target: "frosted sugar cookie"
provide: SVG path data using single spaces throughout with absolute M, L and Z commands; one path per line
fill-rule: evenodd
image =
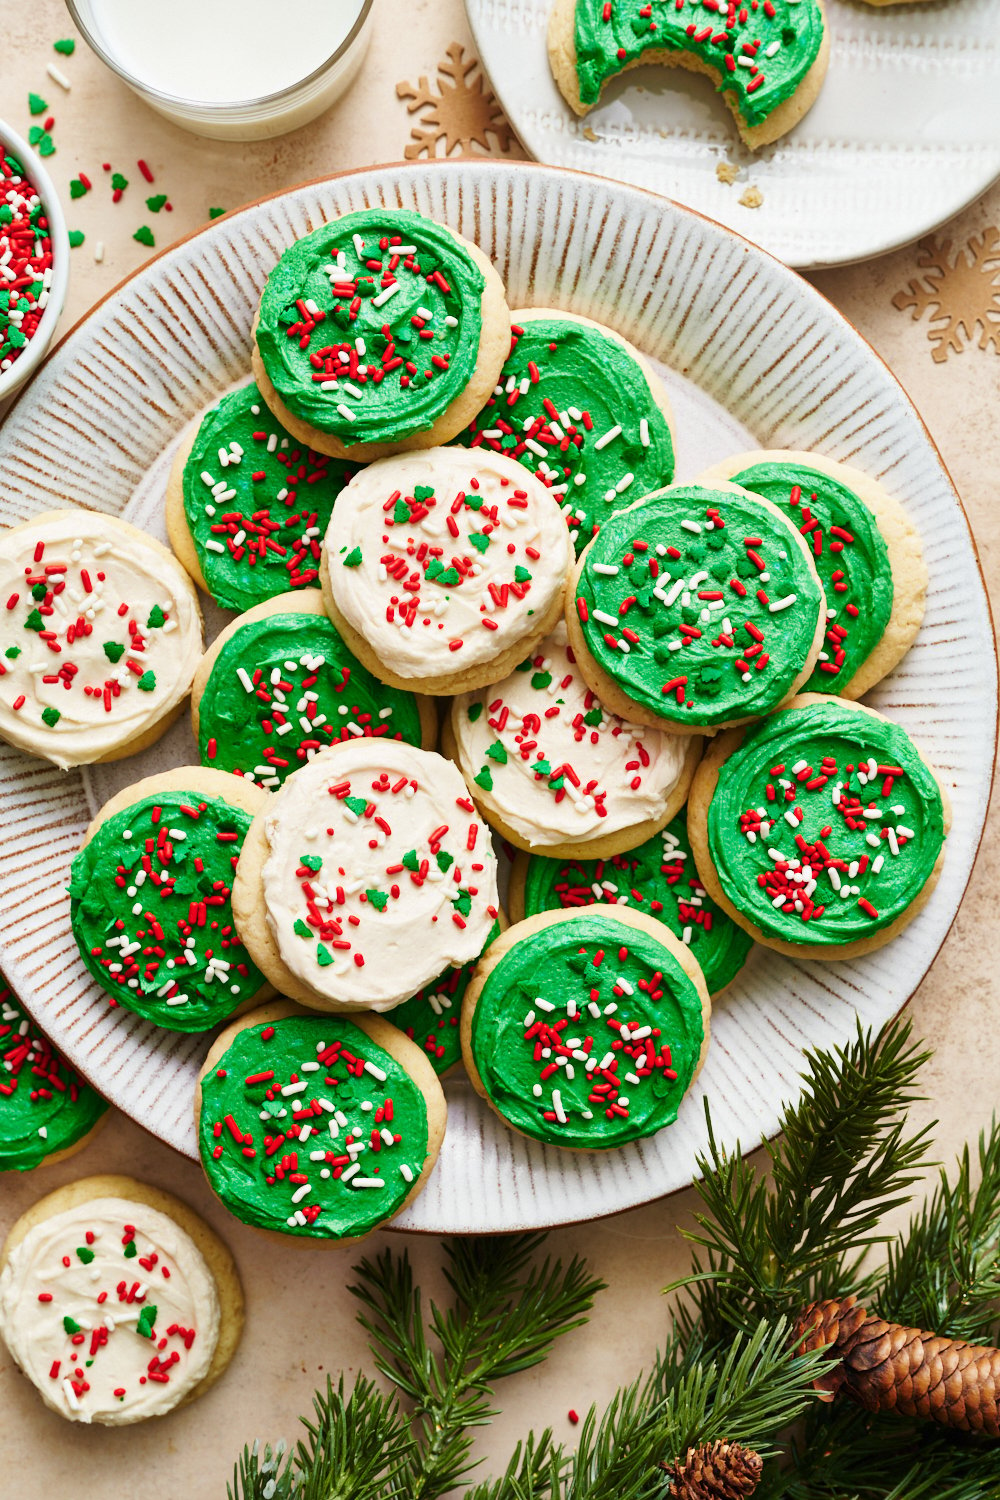
M 422 1049 L 439 1078 L 449 1072 L 461 1059 L 460 1021 L 462 1001 L 469 981 L 478 961 L 478 956 L 463 965 L 449 968 L 419 991 L 386 1014 L 386 1018 Z M 501 918 L 493 925 L 485 946 L 493 941 L 507 924 L 501 912 Z
M 512 314 L 511 347 L 492 397 L 457 441 L 466 446 L 510 455 L 536 474 L 558 499 L 577 551 L 582 550 L 606 515 L 650 491 L 670 483 L 675 472 L 671 409 L 665 388 L 639 352 L 620 335 L 588 319 L 564 312 L 541 309 L 519 309 Z
M 731 111 L 742 139 L 752 150 L 774 141 L 789 131 L 814 103 L 826 72 L 830 41 L 821 0 L 723 0 L 707 5 L 701 0 L 554 0 L 548 35 L 549 59 L 557 85 L 571 108 L 582 116 L 595 106 L 608 79 L 637 66 L 653 63 L 680 66 L 712 78 Z
M 201 767 L 186 767 L 144 779 L 113 797 L 94 819 L 73 862 L 70 886 L 70 921 L 80 954 L 89 972 L 117 1003 L 168 1029 L 186 1032 L 205 1031 L 259 996 L 266 983 L 234 929 L 231 894 L 237 859 L 253 818 L 268 803 L 267 793 L 244 778 Z
M 475 415 L 494 386 L 508 348 L 509 315 L 500 278 L 480 249 L 448 228 L 412 211 L 379 206 L 332 219 L 285 250 L 267 281 L 254 328 L 253 371 L 264 399 L 284 426 L 301 441 L 331 455 L 368 460 L 390 453 L 448 442 Z
M 393 685 L 436 695 L 470 690 L 501 678 L 543 638 L 561 613 L 573 548 L 556 496 L 512 458 L 451 447 L 386 459 L 361 471 L 340 496 L 325 539 L 322 563 L 323 593 L 328 612 L 351 649 L 377 677 Z
M 52 1410 L 74 1422 L 119 1426 L 166 1414 L 203 1394 L 228 1367 L 243 1329 L 243 1296 L 235 1266 L 226 1246 L 192 1210 L 170 1194 L 127 1177 L 107 1175 L 87 1178 L 59 1189 L 39 1201 L 14 1224 L 0 1255 L 0 1332 L 14 1360 Z
M 196 1118 L 201 1158 L 210 1186 L 230 1212 L 247 1225 L 304 1243 L 326 1245 L 355 1241 L 396 1216 L 422 1190 L 437 1159 L 446 1124 L 446 1101 L 438 1079 L 420 1048 L 382 1018 L 307 1015 L 285 1001 L 276 1001 L 227 1029 L 212 1046 L 201 1075 L 196 1098 Z
M 703 743 L 699 736 L 678 736 L 630 723 L 604 708 L 581 676 L 562 621 L 534 653 L 498 684 L 455 698 L 445 728 L 444 749 L 459 764 L 481 813 L 493 827 L 518 848 L 552 854 L 610 855 L 641 843 L 671 818 L 684 803 Z
M 618 908 L 540 914 L 517 924 L 490 946 L 466 991 L 462 1019 L 463 1057 L 473 1085 L 507 1124 L 538 1141 L 573 1149 L 606 1150 L 653 1134 L 671 1123 L 707 1052 L 711 1003 L 699 965 L 663 924 L 632 909 Z
M 202 623 L 195 590 L 186 573 L 164 546 L 123 521 L 81 510 L 52 511 L 0 533 L 0 596 L 6 605 L 0 614 L 0 738 L 63 768 L 130 755 L 152 744 L 178 716 L 202 651 Z
M 278 594 L 319 587 L 320 545 L 337 495 L 357 470 L 357 463 L 334 459 L 291 436 L 270 411 L 252 380 L 222 397 L 192 422 L 182 437 L 168 480 L 166 517 L 171 546 L 193 579 L 223 608 L 242 611 Z
M 822 650 L 805 688 L 854 699 L 860 697 L 896 666 L 914 641 L 923 617 L 928 576 L 919 536 L 899 501 L 872 479 L 852 467 L 808 453 L 778 450 L 753 452 L 728 459 L 701 476 L 701 482 L 732 481 L 778 506 L 796 524 L 810 548 L 827 600 L 826 627 Z
M 712 998 L 725 988 L 743 967 L 752 945 L 750 937 L 707 895 L 696 869 L 687 830 L 686 812 L 682 809 L 662 830 L 634 849 L 601 859 L 518 854 L 511 873 L 509 903 L 514 922 L 550 910 L 572 910 L 593 906 L 631 907 L 658 919 L 692 952 L 702 970 Z
M 318 1010 L 386 1010 L 407 998 L 448 967 L 464 963 L 481 952 L 498 913 L 496 861 L 487 829 L 479 820 L 458 769 L 443 757 L 396 741 L 356 739 L 324 751 L 291 776 L 254 822 L 241 853 L 233 897 L 237 928 L 253 959 L 281 992 Z
M 923 908 L 939 878 L 951 813 L 941 782 L 901 727 L 864 706 L 806 693 L 757 724 L 713 740 L 696 775 L 689 802 L 689 828 L 699 873 L 711 897 L 759 942 L 784 953 L 826 959 L 848 958 L 878 948 L 896 936 Z
M 284 595 L 255 606 L 226 627 L 204 655 L 192 685 L 192 719 L 202 764 L 237 773 L 272 791 L 323 747 L 352 738 L 391 738 L 430 748 L 437 737 L 436 713 L 428 700 L 378 682 L 352 654 L 325 613 L 318 589 Z
M 0 975 L 0 1171 L 23 1171 L 62 1160 L 85 1146 L 106 1117 L 107 1103 L 68 1065 L 21 1006 Z
M 622 716 L 679 733 L 724 728 L 769 711 L 794 694 L 814 669 L 826 624 L 826 602 L 810 551 L 795 526 L 775 504 L 721 481 L 710 487 L 696 484 L 663 489 L 610 518 L 579 559 L 567 615 L 569 639 L 584 678 L 606 706 Z

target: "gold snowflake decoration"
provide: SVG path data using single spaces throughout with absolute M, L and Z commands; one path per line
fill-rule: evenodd
M 953 241 L 937 241 L 933 236 L 920 242 L 917 264 L 924 274 L 893 297 L 893 305 L 903 311 L 911 310 L 913 321 L 928 313 L 930 318 L 928 335 L 934 362 L 945 362 L 952 352 L 958 354 L 978 342 L 977 348 L 1000 354 L 1000 230 L 990 227 L 954 252 Z
M 462 44 L 454 42 L 447 48 L 447 58 L 438 65 L 434 88 L 423 75 L 416 86 L 406 81 L 397 84 L 397 96 L 407 101 L 408 114 L 420 116 L 411 129 L 411 139 L 404 152 L 406 158 L 478 154 L 471 149 L 475 146 L 483 153 L 509 151 L 513 140 L 510 128 L 494 96 L 487 86 L 479 62 L 474 58 L 466 58 Z M 444 150 L 440 154 L 438 148 L 443 142 Z

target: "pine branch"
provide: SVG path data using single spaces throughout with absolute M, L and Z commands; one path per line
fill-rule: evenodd
M 530 1263 L 542 1236 L 521 1235 L 501 1238 L 458 1239 L 445 1247 L 449 1262 L 445 1275 L 455 1295 L 455 1305 L 444 1311 L 431 1303 L 429 1323 L 441 1351 L 430 1348 L 419 1289 L 414 1286 L 407 1255 L 395 1259 L 389 1251 L 356 1267 L 362 1282 L 351 1289 L 365 1309 L 358 1317 L 369 1334 L 377 1368 L 413 1402 L 418 1444 L 409 1461 L 407 1489 L 408 1500 L 433 1500 L 456 1486 L 475 1464 L 470 1458 L 473 1428 L 487 1424 L 495 1413 L 490 1401 L 492 1382 L 535 1365 L 546 1357 L 555 1338 L 584 1322 L 602 1283 L 589 1276 L 582 1261 Z
M 480 1483 L 467 1491 L 464 1500 L 549 1500 L 557 1492 L 559 1479 L 566 1462 L 561 1447 L 552 1443 L 550 1429 L 546 1429 L 537 1439 L 530 1433 L 523 1444 L 517 1445 L 504 1473 L 500 1478 Z
M 328 1378 L 325 1392 L 314 1393 L 314 1419 L 301 1418 L 307 1437 L 298 1443 L 294 1455 L 285 1455 L 284 1444 L 266 1448 L 261 1460 L 258 1445 L 245 1450 L 234 1474 L 234 1484 L 226 1489 L 230 1500 L 387 1500 L 404 1495 L 403 1480 L 413 1446 L 395 1399 L 384 1396 L 372 1382 L 360 1376 L 347 1396 L 342 1375 L 336 1389 Z
M 962 1442 L 938 1428 L 914 1424 L 895 1417 L 875 1417 L 852 1406 L 825 1406 L 817 1403 L 808 1414 L 803 1438 L 791 1441 L 784 1470 L 771 1469 L 753 1500 L 995 1500 L 1000 1490 L 1000 1450 L 994 1445 L 975 1441 Z
M 697 1163 L 704 1179 L 695 1185 L 708 1212 L 696 1215 L 698 1230 L 687 1236 L 706 1253 L 694 1256 L 692 1272 L 666 1289 L 687 1288 L 695 1305 L 679 1309 L 680 1324 L 689 1335 L 697 1328 L 709 1344 L 725 1338 L 734 1328 L 751 1329 L 760 1318 L 790 1317 L 816 1296 L 866 1290 L 870 1284 L 860 1269 L 868 1248 L 888 1239 L 881 1231 L 883 1215 L 908 1200 L 908 1190 L 918 1179 L 930 1142 L 930 1126 L 908 1136 L 904 1123 L 916 1074 L 928 1055 L 910 1043 L 910 1024 L 890 1025 L 874 1038 L 860 1029 L 853 1043 L 831 1052 L 808 1053 L 802 1097 L 783 1112 L 780 1139 L 768 1145 L 770 1180 L 741 1157 L 739 1145 L 730 1156 L 715 1139 L 708 1102 L 709 1150 Z
M 908 1230 L 890 1245 L 886 1270 L 876 1294 L 878 1310 L 886 1318 L 976 1342 L 994 1343 L 1000 1311 L 1000 1132 L 994 1119 L 989 1139 L 981 1133 L 978 1144 L 978 1185 L 973 1187 L 973 1168 L 968 1145 L 960 1155 L 954 1181 L 942 1170 L 935 1193 L 911 1221 Z

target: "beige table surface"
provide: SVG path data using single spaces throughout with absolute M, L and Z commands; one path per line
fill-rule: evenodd
M 1 0 L 0 114 L 26 135 L 28 90 L 43 94 L 56 118 L 50 171 L 67 198 L 68 221 L 88 236 L 74 256 L 64 329 L 150 253 L 130 237 L 141 223 L 153 227 L 158 248 L 205 222 L 211 204 L 227 208 L 324 173 L 402 158 L 412 124 L 395 84 L 434 73 L 452 40 L 471 46 L 461 0 L 377 0 L 375 37 L 362 77 L 352 92 L 321 120 L 275 142 L 232 145 L 196 139 L 153 114 L 93 58 L 82 42 L 72 58 L 57 57 L 50 44 L 72 32 L 61 0 Z M 248 1297 L 246 1335 L 228 1375 L 205 1399 L 160 1422 L 117 1431 L 73 1426 L 50 1414 L 0 1350 L 0 1407 L 10 1442 L 0 1487 L 4 1500 L 112 1500 L 142 1494 L 222 1496 L 238 1449 L 254 1437 L 290 1436 L 327 1372 L 372 1370 L 347 1289 L 356 1252 L 282 1251 L 235 1223 L 215 1204 L 198 1170 L 119 1115 L 81 1156 L 39 1174 L 0 1182 L 0 1235 L 43 1192 L 88 1173 L 123 1170 L 181 1194 L 224 1234 L 236 1255 Z M 552 1233 L 549 1246 L 558 1254 L 583 1253 L 608 1284 L 588 1328 L 566 1338 L 545 1368 L 516 1377 L 500 1389 L 505 1412 L 484 1437 L 480 1449 L 499 1464 L 526 1425 L 552 1423 L 559 1438 L 572 1438 L 567 1412 L 601 1402 L 648 1361 L 667 1320 L 658 1289 L 687 1264 L 679 1229 L 690 1222 L 693 1192 L 613 1218 Z M 1000 332 L 981 350 L 981 328 L 960 329 L 948 359 L 934 362 L 926 314 L 917 322 L 893 305 L 893 296 L 921 275 L 915 246 L 867 264 L 816 274 L 810 278 L 862 331 L 909 389 L 949 467 L 971 517 L 992 597 L 1000 587 Z M 950 938 L 909 1008 L 916 1030 L 936 1051 L 923 1079 L 928 1098 L 918 1117 L 938 1120 L 937 1153 L 945 1160 L 990 1120 L 1000 1071 L 1000 1030 L 997 1026 L 995 905 L 1000 889 L 994 809 L 969 891 Z M 940 233 L 956 250 L 1000 223 L 1000 184 Z M 408 1247 L 425 1287 L 439 1288 L 437 1243 L 384 1232 L 371 1237 L 370 1249 Z M 948 279 L 952 314 L 992 304 L 993 274 L 974 270 Z M 112 208 L 103 161 L 131 179 L 124 199 Z M 93 194 L 68 203 L 68 183 L 82 168 L 96 182 Z M 149 215 L 142 199 L 159 191 L 168 193 L 174 212 Z M 52 61 L 73 81 L 67 94 L 45 72 Z M 141 152 L 157 178 L 148 188 L 134 165 Z M 103 264 L 93 260 L 97 240 L 106 245 Z M 753 211 L 745 209 L 745 232 L 753 237 Z

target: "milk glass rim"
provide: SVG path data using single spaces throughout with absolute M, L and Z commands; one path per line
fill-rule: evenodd
M 320 81 L 333 65 L 346 55 L 362 31 L 372 11 L 374 0 L 363 0 L 362 8 L 353 27 L 341 44 L 309 74 L 280 90 L 253 98 L 209 101 L 172 93 L 157 88 L 131 72 L 113 57 L 80 12 L 82 8 L 92 13 L 92 0 L 65 0 L 70 16 L 95 54 L 127 84 L 138 92 L 167 106 L 203 112 L 207 115 L 222 118 L 244 111 L 260 109 L 287 102 L 314 83 Z

